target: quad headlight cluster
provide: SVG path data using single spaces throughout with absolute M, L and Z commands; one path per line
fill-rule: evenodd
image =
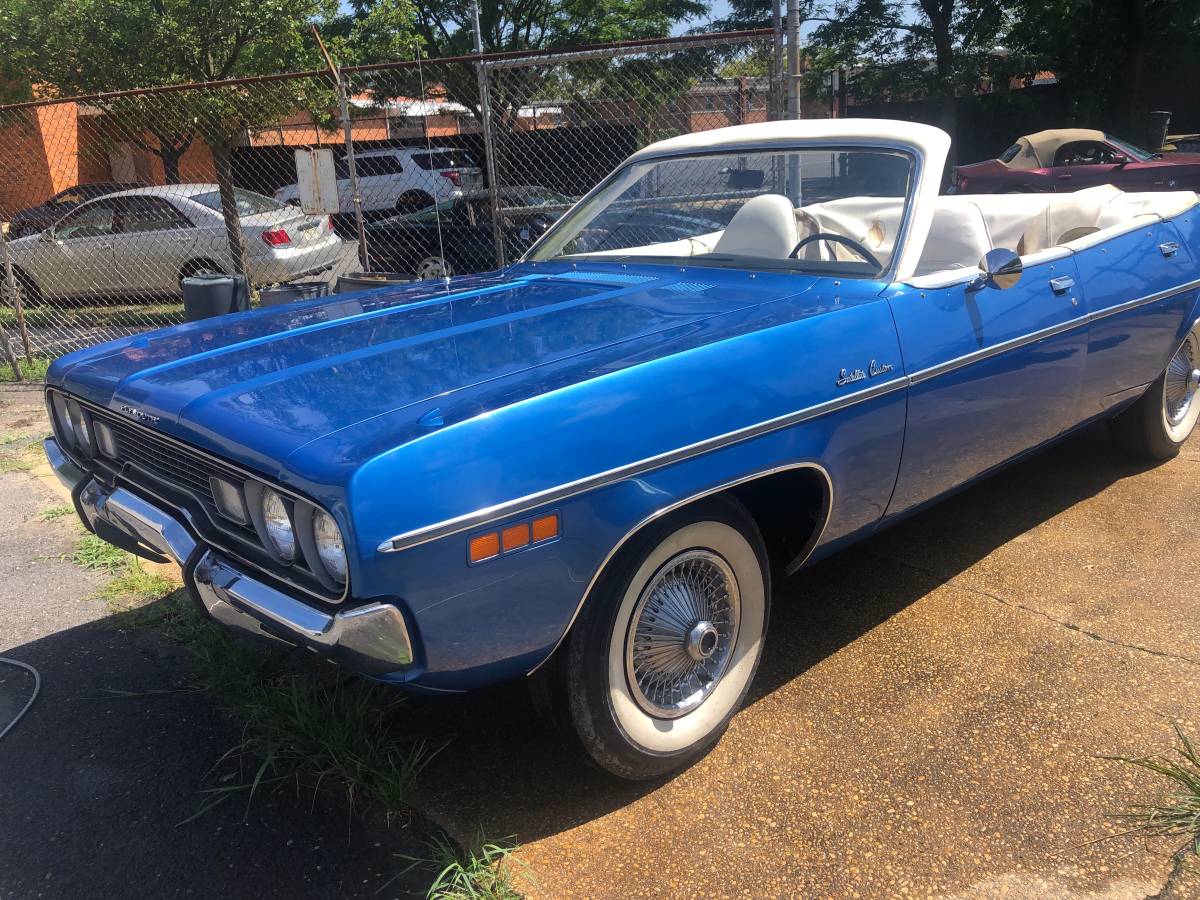
M 303 560 L 318 578 L 335 586 L 344 586 L 347 578 L 347 556 L 341 530 L 330 514 L 305 500 L 283 493 L 251 478 L 240 485 L 214 476 L 210 481 L 216 508 L 222 516 L 239 524 L 253 526 L 267 550 L 282 564 L 291 565 Z
M 221 517 L 255 531 L 262 545 L 277 563 L 287 566 L 303 564 L 329 589 L 340 590 L 346 586 L 348 566 L 344 540 L 339 526 L 329 513 L 304 499 L 280 491 L 252 478 L 242 481 L 213 476 L 209 480 L 214 506 Z M 102 456 L 119 462 L 120 450 L 114 428 L 102 418 L 94 416 L 76 400 L 53 390 L 48 397 L 49 410 L 57 439 L 78 460 L 91 460 Z

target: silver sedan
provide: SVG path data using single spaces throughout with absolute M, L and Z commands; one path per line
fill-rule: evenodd
M 18 282 L 30 299 L 48 296 L 155 296 L 179 293 L 181 279 L 202 270 L 233 271 L 218 187 L 214 184 L 186 184 L 141 188 L 119 192 L 82 204 L 45 231 L 10 242 L 10 254 Z M 305 215 L 295 208 L 254 192 L 236 189 L 235 194 L 248 278 L 254 285 L 281 282 L 330 269 L 344 254 L 344 242 L 334 233 L 329 217 Z

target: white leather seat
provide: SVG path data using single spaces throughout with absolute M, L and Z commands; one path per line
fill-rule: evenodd
M 917 276 L 954 269 L 975 267 L 983 255 L 993 247 L 986 221 L 981 210 L 975 203 L 957 198 L 939 198 L 927 238 L 915 272 Z
M 764 194 L 746 201 L 730 221 L 713 249 L 714 253 L 738 254 L 778 259 L 787 258 L 799 240 L 793 204 L 786 197 L 776 194 Z

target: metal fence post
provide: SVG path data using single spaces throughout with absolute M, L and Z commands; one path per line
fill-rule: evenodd
M 5 282 L 8 294 L 12 301 L 17 321 L 18 331 L 22 341 L 26 358 L 31 360 L 33 355 L 25 319 L 22 292 L 16 281 L 8 245 L 8 224 L 4 223 L 0 228 L 0 253 L 2 260 Z M 14 367 L 14 374 L 19 375 L 19 370 Z
M 787 0 L 787 117 L 793 119 L 801 118 L 799 94 L 800 62 L 801 58 L 800 45 L 800 0 Z
M 772 120 L 778 120 L 784 118 L 783 111 L 784 101 L 784 48 L 781 4 L 783 0 L 772 0 L 772 46 L 770 80 L 770 107 L 767 116 Z
M 352 126 L 345 83 L 340 67 L 335 65 L 321 37 L 317 27 L 314 23 L 312 31 L 331 74 L 334 79 L 338 99 L 340 120 L 343 128 L 348 172 L 354 207 L 360 264 L 363 272 L 370 272 L 371 268 L 362 207 L 362 198 L 359 190 L 353 141 Z
M 497 268 L 504 267 L 506 263 L 503 229 L 500 214 L 495 144 L 491 112 L 489 78 L 487 64 L 482 58 L 482 42 L 479 7 L 478 2 L 472 2 L 475 53 L 481 58 L 477 61 L 477 72 L 480 102 L 480 119 L 483 132 L 485 159 L 488 178 L 488 186 Z

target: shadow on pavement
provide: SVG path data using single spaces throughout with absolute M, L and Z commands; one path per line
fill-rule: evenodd
M 119 631 L 107 619 L 28 643 L 7 654 L 37 666 L 43 675 L 43 696 L 0 746 L 0 894 L 7 898 L 34 896 L 394 896 L 423 891 L 429 878 L 416 871 L 375 892 L 407 865 L 399 856 L 421 853 L 425 825 L 352 814 L 344 800 L 293 787 L 261 796 L 250 806 L 234 798 L 193 823 L 179 824 L 199 810 L 208 770 L 239 738 L 236 726 L 205 696 L 186 692 L 182 651 L 153 631 Z M 1103 430 L 1084 433 L 776 586 L 770 636 L 749 707 L 1013 538 L 1137 470 L 1112 451 Z M 461 839 L 480 828 L 491 840 L 512 836 L 524 843 L 564 831 L 628 804 L 662 783 L 625 783 L 583 766 L 546 731 L 520 684 L 477 695 L 433 701 L 414 698 L 414 727 L 455 737 L 426 770 L 418 787 L 418 804 Z M 879 558 L 921 560 L 905 579 L 879 573 Z M 19 686 L 22 673 L 5 669 L 0 676 Z
M 255 772 L 240 771 L 236 760 L 215 767 L 224 752 L 239 742 L 238 727 L 215 707 L 213 698 L 186 689 L 184 652 L 153 631 L 119 631 L 108 618 L 28 643 L 4 654 L 36 666 L 42 675 L 42 692 L 33 707 L 0 744 L 0 895 L 9 900 L 30 897 L 391 897 L 424 896 L 430 875 L 415 870 L 378 889 L 410 865 L 400 856 L 424 853 L 422 823 L 352 812 L 344 797 L 293 785 L 261 792 L 250 805 L 242 792 L 191 823 L 181 824 L 201 808 L 207 787 L 250 782 Z M 0 666 L 0 693 L 22 703 L 32 682 L 22 671 Z
M 960 573 L 1003 544 L 1119 480 L 1142 470 L 1118 456 L 1103 427 L 1086 431 L 776 585 L 770 630 L 761 665 L 746 705 L 751 706 Z M 515 689 L 442 704 L 445 715 L 454 707 L 458 737 L 426 772 L 421 784 L 436 819 L 454 832 L 481 826 L 491 835 L 514 835 L 523 843 L 556 834 L 611 812 L 658 788 L 663 781 L 631 785 L 579 764 L 545 729 L 521 691 Z M 900 568 L 911 577 L 896 578 L 896 560 L 920 559 L 920 567 Z M 891 561 L 884 574 L 881 557 Z M 754 716 L 752 707 L 739 714 Z

